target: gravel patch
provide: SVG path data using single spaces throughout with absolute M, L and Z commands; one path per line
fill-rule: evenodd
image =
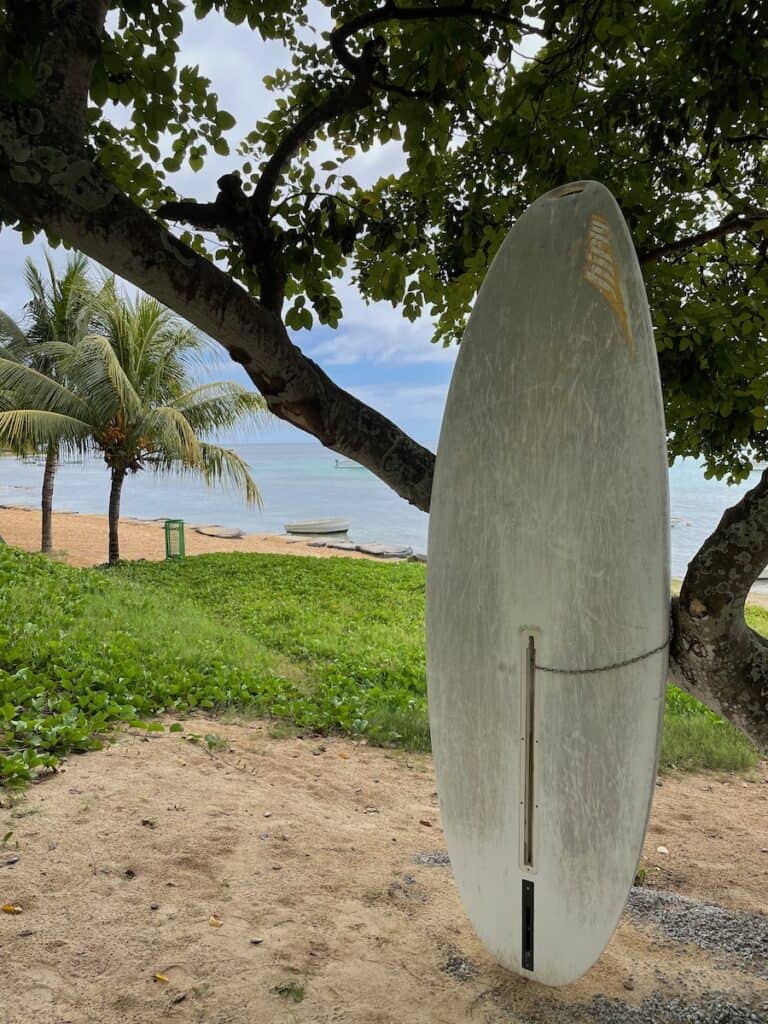
M 688 1003 L 678 999 L 665 999 L 661 994 L 656 993 L 644 1000 L 640 1006 L 631 1006 L 618 1001 L 599 996 L 584 1008 L 585 1012 L 584 1021 L 600 1024 L 697 1024 L 765 1024 L 768 1007 L 766 1003 L 745 1003 L 734 998 L 732 994 L 715 992 L 693 1002 Z
M 450 864 L 450 860 L 447 852 L 440 850 L 438 851 L 430 851 L 417 853 L 414 858 L 415 863 L 420 865 L 439 866 L 446 866 Z
M 636 920 L 655 924 L 666 937 L 684 943 L 692 943 L 709 952 L 726 955 L 740 968 L 768 980 L 768 918 L 762 914 L 730 911 L 714 904 L 701 902 L 666 891 L 633 887 L 626 906 L 627 913 Z
M 764 1024 L 768 1017 L 768 1003 L 757 1001 L 743 1001 L 731 993 L 713 992 L 691 1002 L 676 998 L 665 998 L 661 993 L 654 993 L 636 1006 L 602 996 L 596 996 L 590 1003 L 572 1006 L 548 1001 L 541 1011 L 515 1018 L 526 1024 L 587 1024 Z
M 477 967 L 472 961 L 461 955 L 455 948 L 448 946 L 445 950 L 445 958 L 440 969 L 444 972 L 460 981 L 466 981 L 476 976 L 477 972 Z

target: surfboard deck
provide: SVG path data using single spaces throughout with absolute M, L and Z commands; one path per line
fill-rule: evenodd
M 667 669 L 666 648 L 624 667 L 569 673 L 614 665 L 663 646 L 669 629 L 669 517 L 665 431 L 657 359 L 643 282 L 628 229 L 611 194 L 597 182 L 576 182 L 540 197 L 517 221 L 491 265 L 476 301 L 454 370 L 439 442 L 430 513 L 427 592 L 427 649 L 429 714 L 441 810 L 452 868 L 467 915 L 490 953 L 505 967 L 550 985 L 562 985 L 582 975 L 598 958 L 618 923 L 639 860 L 654 787 Z

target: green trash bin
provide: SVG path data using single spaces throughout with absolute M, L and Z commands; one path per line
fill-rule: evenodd
M 176 559 L 185 557 L 184 526 L 184 521 L 179 519 L 169 519 L 165 521 L 165 543 L 166 559 Z

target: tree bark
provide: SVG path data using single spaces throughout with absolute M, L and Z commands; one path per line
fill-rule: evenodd
M 744 609 L 749 590 L 768 564 L 768 474 L 767 470 L 757 485 L 724 514 L 713 534 L 706 540 L 688 567 L 679 597 L 672 601 L 672 633 L 670 660 L 673 680 L 681 687 L 743 730 L 761 750 L 768 750 L 768 641 L 749 627 L 745 621 Z
M 126 474 L 126 469 L 122 467 L 112 467 L 111 472 L 111 483 L 108 514 L 109 532 L 108 563 L 114 566 L 119 560 L 119 524 L 121 493 Z
M 52 549 L 52 510 L 55 476 L 58 466 L 58 445 L 51 443 L 47 449 L 43 480 L 41 501 L 42 523 L 41 551 L 48 554 Z

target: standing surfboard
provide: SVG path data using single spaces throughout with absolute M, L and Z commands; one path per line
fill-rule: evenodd
M 666 678 L 669 593 L 669 531 L 665 429 L 656 354 L 643 282 L 628 229 L 610 192 L 588 180 L 551 191 L 529 207 L 505 239 L 482 284 L 456 363 L 440 436 L 431 505 L 428 557 L 427 622 L 429 713 L 441 808 L 451 863 L 465 909 L 482 941 L 501 965 L 547 984 L 561 985 L 582 975 L 600 955 L 618 922 L 638 863 L 653 792 Z

